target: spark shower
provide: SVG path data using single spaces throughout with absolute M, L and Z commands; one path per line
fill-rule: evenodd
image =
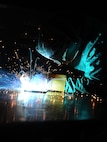
M 103 45 L 103 41 L 99 40 L 102 35 L 100 32 L 99 34 L 93 42 L 91 41 L 88 42 L 81 55 L 80 61 L 79 61 L 78 65 L 74 66 L 74 70 L 75 69 L 84 73 L 80 78 L 76 78 L 74 79 L 70 76 L 68 77 L 62 76 L 62 78 L 59 78 L 59 76 L 55 76 L 52 78 L 47 78 L 48 74 L 47 72 L 44 76 L 43 72 L 34 74 L 31 73 L 32 67 L 31 68 L 32 62 L 32 53 L 31 49 L 29 50 L 30 64 L 29 73 L 24 71 L 20 71 L 18 75 L 9 73 L 10 72 L 5 71 L 2 69 L 0 69 L 0 88 L 3 89 L 18 90 L 43 91 L 47 91 L 51 89 L 50 87 L 50 83 L 51 85 L 53 79 L 63 79 L 65 82 L 65 84 L 63 84 L 63 91 L 69 94 L 70 93 L 75 93 L 76 91 L 84 93 L 91 93 L 86 90 L 86 88 L 84 87 L 90 85 L 91 81 L 94 80 L 99 80 L 101 79 L 97 77 L 101 70 L 102 69 L 100 65 L 100 59 L 101 53 L 98 52 L 96 47 L 101 45 L 102 43 Z M 35 70 L 37 65 L 37 61 L 38 57 L 36 57 L 34 67 L 33 69 Z M 46 59 L 48 56 L 48 52 L 46 49 L 46 56 L 44 55 Z M 60 82 L 55 82 L 58 87 L 58 84 L 56 83 L 62 83 Z M 76 56 L 78 55 L 74 55 L 74 57 Z M 84 86 L 84 83 L 86 85 Z M 43 44 L 41 45 L 43 46 Z M 45 47 L 41 47 L 43 48 Z M 42 53 L 44 53 L 43 51 Z M 56 91 L 58 91 L 57 89 Z M 65 52 L 66 54 L 66 51 Z

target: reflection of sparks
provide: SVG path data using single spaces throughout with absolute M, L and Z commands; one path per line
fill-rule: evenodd
M 2 94 L 0 97 L 4 97 L 3 101 L 0 102 L 10 111 L 7 111 L 8 114 L 6 119 L 4 119 L 2 120 L 7 122 L 6 123 L 18 121 L 27 121 L 46 120 L 69 120 L 74 119 L 78 120 L 89 119 L 92 117 L 93 117 L 94 112 L 94 108 L 96 111 L 97 106 L 96 104 L 100 103 L 100 98 L 97 103 L 93 98 L 93 100 L 90 106 L 90 101 L 94 96 L 99 97 L 94 94 L 90 95 L 92 96 L 85 94 L 75 94 L 74 98 L 70 99 L 69 100 L 69 96 L 64 97 L 66 98 L 59 97 L 62 95 L 57 95 L 56 92 L 53 92 L 53 95 L 51 94 L 46 95 L 45 93 L 41 93 L 23 92 L 24 91 L 16 93 L 15 91 L 10 91 L 6 90 L 2 92 L 0 90 L 0 94 Z M 84 102 L 84 100 L 88 103 L 82 103 L 80 102 Z M 90 113 L 89 109 L 90 107 L 91 111 Z M 76 97 L 78 99 L 75 99 L 75 95 Z M 14 115 L 17 113 L 19 115 Z M 88 101 L 87 99 L 88 97 Z M 66 104 L 65 102 L 66 100 Z
M 95 102 L 92 102 L 92 109 L 96 108 L 95 107 Z

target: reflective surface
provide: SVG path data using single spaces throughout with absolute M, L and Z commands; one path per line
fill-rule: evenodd
M 27 1 L 19 8 L 15 0 L 15 5 L 0 5 L 0 15 L 1 19 L 0 26 L 0 89 L 5 89 L 0 91 L 0 124 L 7 124 L 5 125 L 0 125 L 1 138 L 8 140 L 22 140 L 22 136 L 24 141 L 28 140 L 32 141 L 53 142 L 65 140 L 74 140 L 90 142 L 99 140 L 102 141 L 107 138 L 107 125 L 106 127 L 107 113 L 106 109 L 107 103 L 106 97 L 107 93 L 107 80 L 106 69 L 107 61 L 106 63 L 107 51 L 107 25 L 105 11 L 106 8 L 102 8 L 104 12 L 100 11 L 101 7 L 101 1 L 100 3 L 100 8 L 97 1 L 97 7 L 91 3 L 91 9 L 83 9 L 79 4 L 80 11 L 76 13 L 78 6 L 73 3 L 73 8 L 70 4 L 70 10 L 67 6 L 67 11 L 64 2 L 64 7 L 56 5 L 54 7 L 52 3 L 44 10 L 44 5 L 40 5 L 30 4 L 30 2 L 26 8 Z M 44 81 L 41 89 L 42 79 L 40 83 L 40 87 L 36 84 L 33 89 L 33 83 L 23 86 L 25 89 L 35 90 L 37 91 L 27 91 L 20 92 L 12 91 L 20 87 L 20 80 L 17 80 L 16 76 L 20 77 L 27 74 L 31 76 L 40 73 L 46 74 L 50 72 L 55 73 L 63 73 L 68 75 L 67 87 L 70 85 L 70 90 L 67 88 L 66 90 L 68 94 L 65 94 L 57 92 L 39 92 L 38 90 L 44 89 Z M 36 52 L 35 48 L 38 44 L 38 40 L 39 34 L 41 34 L 40 38 L 43 43 L 45 42 L 48 48 L 44 58 Z M 93 75 L 97 75 L 99 68 L 92 68 L 97 66 L 102 68 L 101 72 L 98 75 L 101 79 L 100 81 L 90 80 Z M 89 54 L 85 54 L 80 58 L 84 50 L 88 48 L 93 45 L 93 48 Z M 55 49 L 54 58 L 47 58 L 52 48 Z M 84 93 L 76 93 L 77 90 L 84 91 L 86 88 L 90 93 L 90 95 L 86 94 L 86 90 Z M 94 44 L 100 32 L 102 35 L 97 44 Z M 63 64 L 59 66 L 52 61 L 57 62 L 63 59 Z M 100 62 L 95 60 L 98 56 L 101 52 Z M 82 66 L 77 67 L 78 71 L 74 69 L 78 62 Z M 81 70 L 85 71 L 86 78 L 82 79 L 83 74 Z M 69 49 L 68 43 L 74 43 Z M 68 55 L 67 53 L 65 49 L 68 49 Z M 29 7 L 33 5 L 33 9 Z M 38 79 L 34 81 L 38 83 Z M 42 49 L 46 46 L 41 46 Z M 91 84 L 87 86 L 88 83 L 92 83 Z M 41 54 L 42 51 L 38 50 Z M 94 69 L 94 72 L 89 72 L 93 70 Z M 93 12 L 91 11 L 93 6 Z M 75 91 L 75 94 L 71 93 Z M 102 121 L 95 121 L 100 120 Z
M 100 97 L 95 94 L 91 95 L 87 94 L 65 94 L 57 92 L 38 93 L 36 92 L 24 92 L 23 96 L 23 98 L 21 93 L 20 95 L 20 92 L 11 91 L 7 90 L 1 90 L 0 97 L 0 122 L 1 124 L 17 122 L 26 122 L 30 121 L 31 122 L 42 121 L 46 121 L 73 120 L 84 120 L 99 119 L 103 119 L 103 120 L 107 118 L 106 114 L 105 101 Z M 26 99 L 25 97 L 26 95 Z

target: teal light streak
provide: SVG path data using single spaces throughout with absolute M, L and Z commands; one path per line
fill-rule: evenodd
M 83 83 L 84 85 L 84 78 L 83 76 L 80 80 L 78 77 L 76 81 L 75 84 L 73 80 L 70 76 L 66 81 L 65 90 L 64 91 L 68 93 L 76 93 L 74 92 L 78 91 L 82 93 L 90 93 L 85 89 Z
M 97 38 L 96 38 L 94 42 L 90 42 L 92 41 L 88 42 L 88 45 L 87 43 L 86 47 L 83 52 L 81 56 L 81 59 L 79 63 L 75 68 L 76 69 L 80 70 L 84 72 L 84 75 L 85 77 L 90 79 L 91 80 L 95 79 L 99 80 L 99 78 L 95 77 L 96 74 L 100 72 L 99 71 L 102 69 L 100 68 L 96 70 L 94 66 L 94 64 L 99 65 L 100 61 L 100 60 L 97 59 L 99 58 L 101 54 L 99 53 L 96 54 L 96 50 L 95 45 L 98 41 L 98 40 L 101 35 L 100 33 Z
M 94 41 L 94 42 L 89 41 L 87 44 L 85 49 L 83 50 L 79 64 L 74 68 L 76 69 L 84 72 L 84 76 L 81 78 L 77 78 L 75 84 L 72 78 L 70 77 L 66 80 L 65 91 L 65 92 L 69 93 L 73 93 L 77 91 L 81 92 L 82 93 L 89 93 L 84 87 L 84 77 L 85 77 L 87 81 L 85 82 L 87 86 L 88 85 L 89 85 L 90 80 L 101 80 L 95 76 L 97 75 L 95 74 L 98 74 L 102 68 L 97 68 L 96 70 L 95 65 L 98 66 L 100 65 L 100 61 L 99 57 L 101 56 L 101 53 L 96 53 L 96 48 L 95 46 L 98 41 L 100 36 L 102 35 L 100 33 L 97 38 Z M 103 43 L 102 41 L 101 43 Z

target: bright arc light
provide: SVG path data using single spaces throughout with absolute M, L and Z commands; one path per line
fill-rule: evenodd
M 41 101 L 44 98 L 46 93 L 51 91 L 52 92 L 56 91 L 59 92 L 63 92 L 64 94 L 64 89 L 66 80 L 66 76 L 64 75 L 57 74 L 51 75 L 48 79 L 45 75 L 41 74 L 37 74 L 31 78 L 26 74 L 24 74 L 20 77 L 21 85 L 22 83 L 21 87 L 20 92 L 18 96 L 18 100 L 19 102 L 23 102 L 24 106 L 27 106 L 39 98 Z
M 42 92 L 47 91 L 48 84 L 47 83 L 47 78 L 44 76 L 40 74 L 38 74 L 34 75 L 31 79 L 26 73 L 24 76 L 23 74 L 20 78 L 21 84 L 21 90 L 34 91 L 41 91 Z

